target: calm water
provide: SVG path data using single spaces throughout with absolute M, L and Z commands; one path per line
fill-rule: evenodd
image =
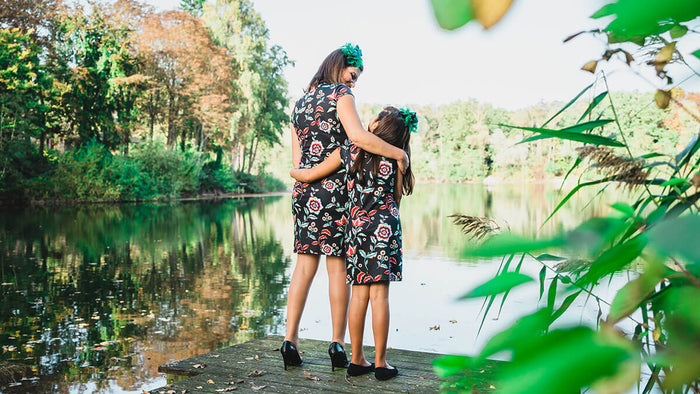
M 61 208 L 35 208 L 0 213 L 0 360 L 29 364 L 39 378 L 0 388 L 4 392 L 140 392 L 165 385 L 167 379 L 156 371 L 160 365 L 269 334 L 283 334 L 287 287 L 294 264 L 290 194 L 278 196 L 169 204 L 97 205 Z M 571 201 L 548 225 L 539 227 L 560 200 L 556 185 L 542 184 L 484 186 L 479 184 L 440 185 L 422 184 L 402 203 L 401 214 L 404 231 L 404 281 L 391 286 L 392 324 L 389 341 L 391 347 L 446 353 L 472 353 L 497 329 L 537 306 L 531 287 L 513 293 L 499 319 L 490 315 L 481 334 L 477 337 L 480 301 L 456 301 L 459 296 L 496 273 L 500 260 L 460 258 L 458 251 L 469 242 L 447 216 L 456 213 L 493 217 L 519 235 L 543 236 L 574 227 L 581 218 L 608 213 L 608 195 L 589 206 L 592 193 Z M 302 323 L 302 337 L 326 340 L 330 333 L 330 315 L 327 297 L 327 278 L 322 267 L 313 286 Z M 570 321 L 593 321 L 598 305 L 575 305 L 568 313 Z

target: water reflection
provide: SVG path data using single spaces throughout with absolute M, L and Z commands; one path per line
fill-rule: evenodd
M 157 372 L 157 366 L 272 333 L 283 334 L 287 285 L 293 264 L 290 195 L 259 198 L 166 204 L 138 204 L 52 208 L 43 207 L 0 213 L 0 343 L 3 349 L 0 360 L 29 365 L 42 380 L 25 382 L 20 386 L 0 386 L 6 392 L 135 391 L 163 386 L 165 378 Z M 477 307 L 454 300 L 464 291 L 493 274 L 499 261 L 461 260 L 456 252 L 468 241 L 446 216 L 456 213 L 493 217 L 508 224 L 514 232 L 528 236 L 545 235 L 571 228 L 583 217 L 605 213 L 610 197 L 588 206 L 592 193 L 575 198 L 544 227 L 539 227 L 560 200 L 556 185 L 547 184 L 486 186 L 478 184 L 435 185 L 419 183 L 414 194 L 402 201 L 406 279 L 392 289 L 392 347 L 442 352 L 469 352 L 475 345 Z M 319 270 L 302 322 L 302 337 L 326 339 L 331 330 L 324 270 Z M 535 306 L 531 300 L 519 301 L 516 294 L 513 314 Z M 442 324 L 440 332 L 427 329 Z
M 281 310 L 285 302 L 283 293 L 288 283 L 284 273 L 290 260 L 271 229 L 276 225 L 265 218 L 265 205 L 282 198 L 269 198 L 176 204 L 148 204 L 117 206 L 85 206 L 59 209 L 45 208 L 0 214 L 0 273 L 2 284 L 0 296 L 0 342 L 3 347 L 2 359 L 30 364 L 38 376 L 50 377 L 32 386 L 36 391 L 60 391 L 90 389 L 101 389 L 114 384 L 124 390 L 135 390 L 157 375 L 157 367 L 165 363 L 264 335 L 282 322 Z M 25 391 L 29 382 L 15 389 Z

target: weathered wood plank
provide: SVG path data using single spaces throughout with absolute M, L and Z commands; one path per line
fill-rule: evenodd
M 432 369 L 432 360 L 443 355 L 433 353 L 417 352 L 399 349 L 388 349 L 387 356 L 390 363 L 398 368 L 400 372 L 399 376 L 388 381 L 377 381 L 372 374 L 358 377 L 347 377 L 345 369 L 331 370 L 330 361 L 327 352 L 328 343 L 322 341 L 301 339 L 299 345 L 304 362 L 302 366 L 284 370 L 281 355 L 278 350 L 283 338 L 279 336 L 269 336 L 161 366 L 158 371 L 177 376 L 189 376 L 187 378 L 151 392 L 156 393 L 165 393 L 169 391 L 193 393 L 215 393 L 233 391 L 234 386 L 236 392 L 283 392 L 287 393 L 330 392 L 431 392 L 438 391 L 441 382 Z M 369 359 L 375 351 L 372 347 L 365 347 L 365 353 Z M 485 379 L 490 377 L 490 370 L 483 373 Z M 489 387 L 485 380 L 483 387 Z

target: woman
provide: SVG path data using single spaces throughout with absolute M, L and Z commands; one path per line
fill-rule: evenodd
M 302 361 L 298 351 L 298 337 L 299 325 L 311 283 L 316 273 L 321 255 L 325 255 L 329 282 L 329 295 L 332 319 L 332 339 L 329 350 L 333 369 L 347 366 L 347 358 L 343 348 L 347 322 L 347 313 L 350 287 L 345 282 L 346 272 L 344 242 L 344 229 L 347 218 L 346 209 L 347 191 L 342 170 L 313 183 L 296 182 L 292 196 L 292 206 L 295 238 L 294 247 L 297 258 L 288 293 L 286 336 L 281 348 L 285 369 L 290 365 L 301 365 Z M 363 150 L 397 160 L 401 171 L 408 167 L 408 155 L 401 149 L 391 145 L 362 127 L 351 90 L 363 69 L 360 47 L 347 44 L 328 55 L 312 79 L 304 95 L 296 102 L 292 115 L 292 158 L 294 167 L 309 168 L 321 162 L 336 149 L 346 144 L 348 139 Z

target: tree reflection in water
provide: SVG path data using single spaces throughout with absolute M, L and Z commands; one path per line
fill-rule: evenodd
M 267 198 L 172 204 L 141 204 L 113 206 L 85 206 L 62 208 L 36 208 L 0 214 L 0 341 L 3 348 L 0 360 L 30 365 L 41 381 L 23 383 L 22 387 L 0 386 L 3 391 L 24 391 L 30 387 L 38 391 L 59 391 L 113 388 L 115 384 L 123 390 L 135 390 L 156 377 L 159 365 L 265 335 L 283 324 L 284 291 L 289 282 L 284 273 L 290 262 L 273 231 L 274 222 L 260 219 L 265 205 L 280 198 Z

